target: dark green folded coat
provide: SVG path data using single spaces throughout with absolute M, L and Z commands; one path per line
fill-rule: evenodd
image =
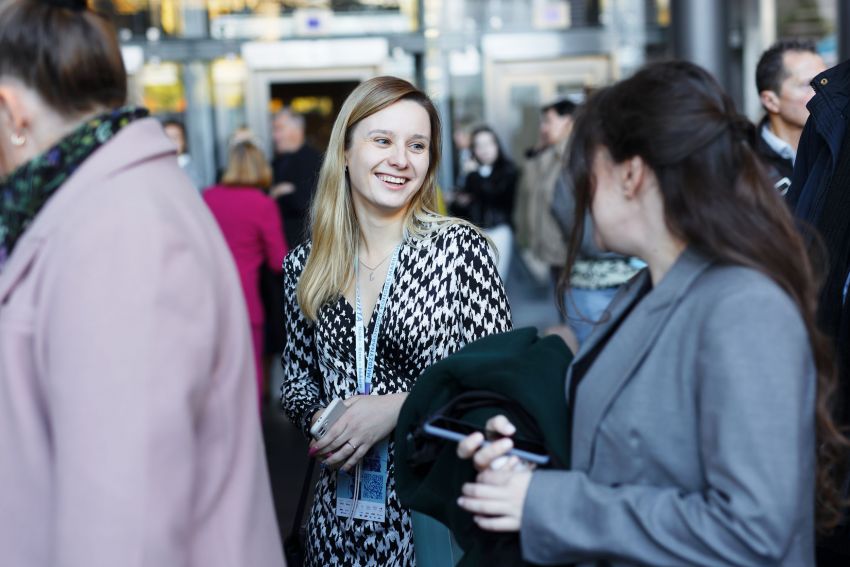
M 402 505 L 432 516 L 449 527 L 466 553 L 460 565 L 478 565 L 486 562 L 490 566 L 520 564 L 517 534 L 508 536 L 481 531 L 474 523 L 471 516 L 455 504 L 463 483 L 474 480 L 475 472 L 470 463 L 456 458 L 456 443 L 439 440 L 434 442 L 443 444 L 431 466 L 410 466 L 410 458 L 416 451 L 412 435 L 429 416 L 459 394 L 473 390 L 487 390 L 507 396 L 535 418 L 543 437 L 542 441 L 555 463 L 565 466 L 569 461 L 570 444 L 567 438 L 565 374 L 573 355 L 559 337 L 538 338 L 536 329 L 525 328 L 486 337 L 469 345 L 430 367 L 417 381 L 401 410 L 396 430 L 395 461 L 396 488 Z M 500 413 L 510 416 L 503 406 L 474 410 L 461 417 L 467 421 L 483 426 L 487 419 Z M 533 434 L 518 427 L 517 435 L 532 438 Z

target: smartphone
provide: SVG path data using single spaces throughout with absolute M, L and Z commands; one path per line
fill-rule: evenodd
M 346 411 L 347 407 L 342 400 L 338 398 L 333 400 L 316 421 L 309 431 L 315 440 L 320 440 L 331 427 L 343 414 Z
M 427 434 L 437 437 L 458 442 L 474 432 L 481 432 L 486 438 L 490 435 L 481 428 L 467 422 L 445 417 L 439 416 L 429 419 L 424 426 L 424 430 Z M 540 465 L 547 465 L 551 459 L 544 446 L 537 442 L 525 439 L 513 437 L 514 446 L 508 453 L 526 461 Z M 484 441 L 485 445 L 497 440 L 492 438 Z

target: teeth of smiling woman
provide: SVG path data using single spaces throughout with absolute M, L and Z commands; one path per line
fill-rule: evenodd
M 387 175 L 381 175 L 377 176 L 383 181 L 398 184 L 402 184 L 406 181 L 404 178 L 400 178 Z

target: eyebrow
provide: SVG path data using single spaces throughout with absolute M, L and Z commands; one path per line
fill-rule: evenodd
M 376 129 L 368 132 L 367 136 L 371 136 L 376 134 L 380 134 L 385 135 L 391 137 L 395 135 L 395 133 L 390 131 L 384 130 Z M 416 134 L 410 137 L 411 140 L 418 140 L 429 141 L 429 137 L 420 134 Z

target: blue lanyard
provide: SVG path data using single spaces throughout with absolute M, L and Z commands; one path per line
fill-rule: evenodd
M 364 362 L 365 342 L 359 280 L 359 254 L 355 254 L 355 336 L 357 384 L 357 392 L 362 395 L 369 395 L 370 393 L 379 333 L 390 290 L 398 260 L 401 243 L 393 251 L 379 302 L 375 325 L 369 347 L 368 357 Z

